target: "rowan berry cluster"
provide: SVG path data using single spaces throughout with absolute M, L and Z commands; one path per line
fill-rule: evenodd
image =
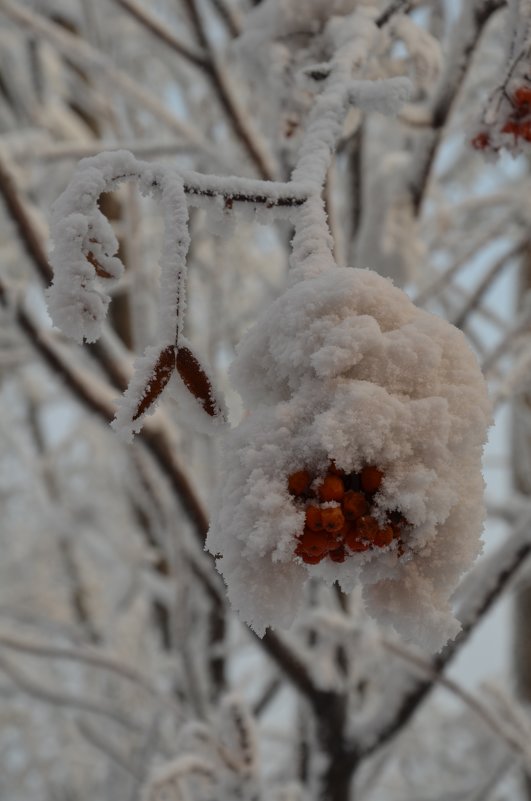
M 511 134 L 514 138 L 514 144 L 518 143 L 519 137 L 531 143 L 531 86 L 520 85 L 511 95 L 507 95 L 510 105 L 510 111 L 508 117 L 500 129 L 501 134 Z M 482 130 L 475 135 L 471 142 L 472 146 L 476 149 L 480 150 L 484 150 L 488 149 L 497 151 L 501 148 L 493 143 L 491 135 L 488 130 Z
M 381 522 L 381 512 L 375 513 L 374 500 L 384 478 L 383 472 L 377 466 L 367 465 L 358 473 L 347 474 L 331 463 L 325 476 L 314 479 L 309 471 L 304 469 L 291 474 L 288 479 L 288 489 L 296 504 L 305 506 L 305 523 L 303 532 L 297 536 L 297 542 L 294 553 L 307 564 L 317 564 L 327 557 L 336 563 L 342 563 L 350 554 L 362 552 L 377 548 L 386 548 L 397 540 L 397 552 L 400 557 L 404 552 L 402 534 L 408 522 L 399 512 L 393 511 L 387 513 L 385 521 Z

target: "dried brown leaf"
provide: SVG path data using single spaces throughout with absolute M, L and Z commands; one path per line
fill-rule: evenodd
M 87 260 L 94 268 L 97 275 L 102 278 L 108 279 L 112 279 L 113 277 L 99 262 L 90 250 L 86 255 Z
M 132 419 L 134 421 L 140 417 L 155 401 L 160 395 L 170 379 L 175 366 L 175 349 L 174 345 L 170 345 L 162 350 L 154 367 L 153 372 L 145 388 L 144 394 Z
M 218 416 L 218 410 L 213 389 L 210 380 L 206 374 L 197 358 L 188 347 L 179 347 L 176 354 L 176 368 L 183 382 L 192 395 L 197 399 L 207 414 L 212 417 Z

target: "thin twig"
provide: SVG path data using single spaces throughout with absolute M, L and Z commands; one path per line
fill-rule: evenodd
M 515 340 L 521 335 L 525 333 L 529 334 L 531 330 L 531 307 L 522 313 L 514 326 L 509 330 L 498 344 L 484 360 L 481 366 L 484 373 L 488 373 L 493 370 L 498 361 L 505 355 L 512 345 Z
M 111 657 L 95 651 L 82 648 L 66 647 L 24 641 L 8 635 L 0 634 L 0 647 L 31 655 L 37 658 L 76 662 L 98 668 L 112 673 L 131 682 L 159 700 L 171 702 L 153 684 L 150 679 L 131 667 Z
M 394 0 L 380 15 L 375 22 L 376 25 L 381 28 L 397 13 L 407 13 L 413 4 L 410 0 Z
M 452 322 L 457 328 L 463 328 L 467 321 L 469 315 L 479 304 L 491 285 L 508 264 L 528 246 L 528 239 L 526 237 L 516 243 L 505 253 L 498 259 L 494 263 L 489 270 L 487 270 L 476 288 L 469 297 L 467 301 L 459 313 Z
M 426 302 L 441 291 L 454 277 L 461 269 L 465 268 L 474 257 L 482 250 L 491 244 L 494 239 L 505 231 L 507 227 L 507 218 L 504 218 L 497 223 L 495 227 L 484 233 L 479 240 L 475 240 L 453 263 L 418 293 L 414 299 L 416 305 L 425 305 Z
M 467 641 L 472 632 L 503 593 L 531 552 L 531 540 L 528 535 L 531 518 L 528 516 L 517 526 L 509 542 L 505 543 L 502 551 L 496 554 L 494 559 L 488 562 L 494 566 L 493 575 L 482 582 L 481 592 L 473 586 L 470 597 L 463 602 L 457 616 L 462 622 L 462 628 L 457 637 L 446 645 L 432 660 L 432 666 L 435 674 L 440 675 Z M 384 725 L 376 738 L 369 744 L 354 751 L 358 759 L 364 759 L 377 751 L 403 730 L 406 725 L 434 687 L 434 680 L 420 681 L 411 689 L 405 693 L 392 719 Z M 474 585 L 477 580 L 473 578 Z
M 107 702 L 103 705 L 95 701 L 76 696 L 66 695 L 54 689 L 44 687 L 36 682 L 21 671 L 19 667 L 15 666 L 0 653 L 0 668 L 12 681 L 17 688 L 26 694 L 49 705 L 80 710 L 97 716 L 104 717 L 116 723 L 127 730 L 139 733 L 144 732 L 144 727 L 110 707 Z
M 230 0 L 211 0 L 212 4 L 215 8 L 219 15 L 226 25 L 232 37 L 235 38 L 240 35 L 242 27 L 242 23 L 240 15 L 230 2 Z
M 205 52 L 194 47 L 183 41 L 153 14 L 134 0 L 114 0 L 122 9 L 126 11 L 148 30 L 172 49 L 179 55 L 195 66 L 204 69 L 208 69 L 208 60 Z
M 199 130 L 179 118 L 161 103 L 154 93 L 141 87 L 124 72 L 112 64 L 107 57 L 78 36 L 69 32 L 42 16 L 20 5 L 15 5 L 9 0 L 0 0 L 0 10 L 21 26 L 28 28 L 38 36 L 46 40 L 76 66 L 84 69 L 88 67 L 102 74 L 107 81 L 126 96 L 149 111 L 157 119 L 161 121 L 177 135 L 181 136 L 197 149 L 201 150 L 219 162 L 219 152 L 202 134 Z
M 126 756 L 119 751 L 114 741 L 109 738 L 105 737 L 98 732 L 86 721 L 80 719 L 75 722 L 78 730 L 88 743 L 94 747 L 126 772 L 137 780 L 141 780 L 143 776 L 134 763 L 126 758 Z
M 338 223 L 337 215 L 333 197 L 335 180 L 334 169 L 334 160 L 329 168 L 323 192 L 324 203 L 329 227 L 333 242 L 333 255 L 336 262 L 340 264 L 344 264 L 344 253 L 343 242 L 341 234 L 341 227 Z
M 449 119 L 457 98 L 466 76 L 478 43 L 487 22 L 494 13 L 505 5 L 505 0 L 489 0 L 470 10 L 470 3 L 463 4 L 463 17 L 455 22 L 456 31 L 462 29 L 467 30 L 467 37 L 456 34 L 455 39 L 460 45 L 459 51 L 448 54 L 448 73 L 441 81 L 433 103 L 431 116 L 433 128 L 432 137 L 427 147 L 414 161 L 415 178 L 412 182 L 411 189 L 414 210 L 419 215 L 428 188 L 439 147 L 443 139 L 443 131 Z
M 225 69 L 221 64 L 208 36 L 207 31 L 198 8 L 196 0 L 182 0 L 188 11 L 199 43 L 209 57 L 208 66 L 206 73 L 216 92 L 220 102 L 237 137 L 241 142 L 262 179 L 274 180 L 277 173 L 276 167 L 262 140 L 258 131 L 254 126 L 247 112 L 242 107 L 229 80 Z
M 254 717 L 259 718 L 273 700 L 283 685 L 282 681 L 278 676 L 269 681 L 269 682 L 258 699 L 254 704 L 252 709 Z
M 18 161 L 37 160 L 41 162 L 55 162 L 61 160 L 71 159 L 76 161 L 80 159 L 97 155 L 104 149 L 108 151 L 127 150 L 131 152 L 138 158 L 145 158 L 170 156 L 191 151 L 195 146 L 183 141 L 158 141 L 154 140 L 144 141 L 135 139 L 109 143 L 98 139 L 92 143 L 80 144 L 76 142 L 63 142 L 35 147 L 19 149 L 14 144 L 13 151 L 13 158 Z
M 428 677 L 436 684 L 445 688 L 458 698 L 484 722 L 489 729 L 493 732 L 516 754 L 528 764 L 529 760 L 528 750 L 521 743 L 526 740 L 522 736 L 522 732 L 516 729 L 508 730 L 506 726 L 502 725 L 499 717 L 477 698 L 453 680 L 436 671 L 429 661 L 400 644 L 381 636 L 380 640 L 385 650 L 411 665 Z
M 36 270 L 46 286 L 52 281 L 53 273 L 48 261 L 47 255 L 42 243 L 42 239 L 31 219 L 27 206 L 17 189 L 15 181 L 4 160 L 2 151 L 0 151 L 0 192 L 8 213 L 16 227 L 23 248 L 30 258 Z
M 265 651 L 277 664 L 294 685 L 305 697 L 314 702 L 319 695 L 319 693 L 308 671 L 306 666 L 298 656 L 286 643 L 283 639 L 268 629 L 262 639 L 255 635 L 255 643 L 259 643 Z

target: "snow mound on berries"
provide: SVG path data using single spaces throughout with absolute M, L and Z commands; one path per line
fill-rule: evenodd
M 479 553 L 483 514 L 483 483 L 479 464 L 491 414 L 485 384 L 476 360 L 461 332 L 445 321 L 419 309 L 389 281 L 370 271 L 335 267 L 290 287 L 264 314 L 242 342 L 232 369 L 232 378 L 250 412 L 243 422 L 226 436 L 221 498 L 206 542 L 227 582 L 229 597 L 243 619 L 262 635 L 267 627 L 289 627 L 302 603 L 305 583 L 311 574 L 332 583 L 336 578 L 347 592 L 361 581 L 368 614 L 393 626 L 405 637 L 435 651 L 459 631 L 459 623 L 452 615 L 449 599 L 461 575 Z M 295 539 L 304 526 L 304 512 L 295 505 L 286 485 L 289 474 L 305 468 L 315 475 L 324 474 L 331 459 L 347 474 L 375 464 L 385 473 L 382 486 L 375 498 L 377 508 L 400 511 L 411 524 L 408 553 L 399 558 L 396 547 L 351 554 L 342 564 L 325 561 L 310 567 L 294 556 Z

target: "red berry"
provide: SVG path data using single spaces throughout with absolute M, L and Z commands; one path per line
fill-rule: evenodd
M 490 138 L 488 132 L 482 131 L 475 135 L 472 139 L 470 143 L 475 149 L 482 150 L 487 149 L 490 145 Z
M 322 513 L 320 508 L 313 505 L 309 505 L 306 510 L 306 524 L 308 528 L 314 531 L 322 531 L 323 529 Z
M 311 481 L 311 476 L 307 470 L 301 470 L 291 474 L 288 478 L 288 489 L 291 494 L 297 497 L 304 495 L 308 491 Z
M 345 537 L 345 542 L 349 549 L 354 552 L 362 552 L 367 551 L 370 547 L 370 543 L 357 538 L 355 531 L 349 531 Z
M 359 539 L 368 540 L 369 542 L 373 542 L 378 533 L 379 527 L 377 520 L 373 516 L 367 515 L 357 519 L 355 527 L 356 534 Z
M 355 520 L 368 513 L 369 507 L 365 496 L 360 492 L 352 491 L 348 491 L 345 495 L 342 503 L 342 507 L 344 515 L 347 520 Z
M 330 548 L 330 543 L 329 539 L 324 532 L 316 532 L 306 528 L 300 538 L 295 551 L 298 555 L 307 554 L 311 556 L 317 556 L 327 553 Z
M 332 561 L 339 563 L 341 563 L 345 561 L 347 555 L 346 550 L 344 546 L 340 546 L 340 547 L 330 551 L 329 556 Z
M 502 133 L 513 134 L 517 139 L 521 132 L 521 124 L 514 120 L 508 120 L 505 124 L 501 129 Z
M 513 97 L 513 102 L 519 107 L 529 108 L 531 105 L 531 87 L 525 86 L 520 86 L 515 90 Z
M 376 492 L 380 488 L 383 477 L 383 472 L 378 468 L 374 466 L 365 466 L 361 472 L 361 484 L 364 491 L 371 494 Z
M 340 532 L 344 527 L 345 521 L 342 511 L 339 507 L 332 507 L 328 508 L 321 509 L 321 516 L 324 529 L 328 532 L 336 534 Z
M 301 552 L 299 553 L 296 549 L 296 554 L 300 556 L 305 563 L 310 564 L 317 564 L 321 562 L 325 558 L 326 554 L 325 553 L 318 555 L 311 555 L 305 552 Z
M 378 529 L 373 541 L 373 544 L 378 547 L 385 547 L 389 545 L 393 540 L 394 536 L 394 532 L 392 526 L 385 526 Z
M 344 495 L 344 485 L 342 480 L 339 476 L 333 475 L 327 475 L 324 479 L 317 490 L 318 495 L 321 501 L 327 502 L 332 501 L 341 501 Z

